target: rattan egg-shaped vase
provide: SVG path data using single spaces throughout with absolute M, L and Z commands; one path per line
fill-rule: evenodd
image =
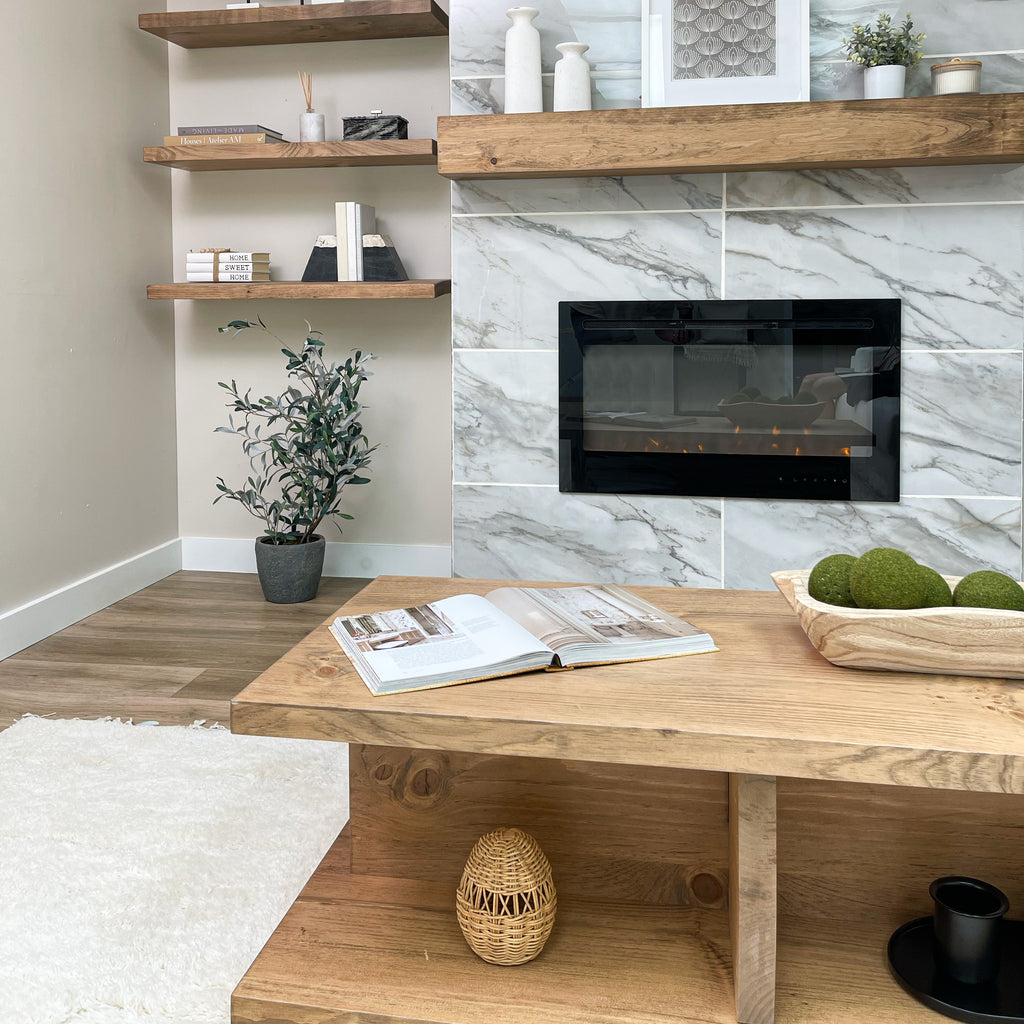
M 556 893 L 549 862 L 534 837 L 516 828 L 504 827 L 480 836 L 472 849 L 463 871 L 456 895 L 457 919 L 469 946 L 481 958 L 491 963 L 507 965 L 521 964 L 533 959 L 540 953 L 553 928 L 556 909 Z

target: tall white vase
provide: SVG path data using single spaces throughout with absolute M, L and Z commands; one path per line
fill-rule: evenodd
M 864 99 L 904 98 L 905 88 L 906 67 L 902 65 L 880 65 L 864 68 Z
M 513 24 L 507 31 L 505 42 L 505 113 L 541 112 L 543 108 L 542 91 L 540 34 L 531 22 L 539 13 L 538 9 L 530 7 L 513 7 L 506 12 Z
M 588 44 L 577 42 L 565 42 L 557 44 L 556 48 L 563 56 L 555 63 L 554 76 L 554 94 L 553 111 L 591 110 L 591 99 L 590 67 L 583 55 L 589 48 Z

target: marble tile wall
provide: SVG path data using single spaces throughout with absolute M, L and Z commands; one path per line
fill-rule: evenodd
M 1024 166 L 991 166 L 454 183 L 453 190 L 454 565 L 457 575 L 618 581 L 770 589 L 772 569 L 808 565 L 827 553 L 893 543 L 947 573 L 990 567 L 1022 577 L 1022 428 L 1024 424 Z M 556 301 L 574 298 L 648 299 L 667 295 L 706 297 L 790 297 L 897 296 L 904 303 L 903 499 L 898 505 L 560 494 L 557 487 Z M 1024 0 L 914 0 L 914 25 L 928 34 L 925 59 L 910 83 L 910 94 L 930 93 L 927 65 L 935 58 L 981 56 L 984 92 L 1024 90 Z M 639 106 L 640 0 L 539 0 L 545 71 L 551 74 L 557 42 L 578 38 L 591 44 L 596 106 Z M 451 7 L 452 105 L 454 114 L 500 111 L 506 0 L 453 0 Z M 882 9 L 902 17 L 902 3 L 811 0 L 812 99 L 856 97 L 860 88 L 856 70 L 843 59 L 841 39 L 853 22 L 870 20 Z

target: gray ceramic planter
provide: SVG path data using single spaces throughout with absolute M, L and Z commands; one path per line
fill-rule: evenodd
M 257 538 L 255 545 L 257 570 L 264 595 L 268 602 L 285 604 L 309 601 L 316 597 L 322 572 L 325 553 L 325 539 L 315 534 L 311 543 L 275 545 L 267 542 L 268 538 Z

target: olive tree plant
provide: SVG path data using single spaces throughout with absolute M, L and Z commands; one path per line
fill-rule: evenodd
M 309 544 L 323 521 L 349 520 L 354 518 L 339 508 L 345 486 L 369 483 L 362 473 L 378 446 L 370 446 L 359 420 L 364 408 L 358 399 L 360 388 L 370 375 L 365 366 L 374 356 L 357 351 L 341 364 L 325 362 L 321 335 L 307 323 L 307 337 L 298 353 L 284 346 L 281 351 L 287 360 L 287 376 L 294 382 L 280 395 L 253 398 L 249 389 L 242 395 L 235 380 L 218 384 L 230 394 L 228 425 L 215 430 L 239 436 L 253 472 L 241 487 L 232 489 L 218 476 L 215 503 L 224 498 L 237 501 L 251 514 L 265 523 L 264 533 L 272 544 Z M 236 336 L 243 330 L 256 328 L 273 334 L 259 316 L 255 321 L 235 320 L 218 330 Z

